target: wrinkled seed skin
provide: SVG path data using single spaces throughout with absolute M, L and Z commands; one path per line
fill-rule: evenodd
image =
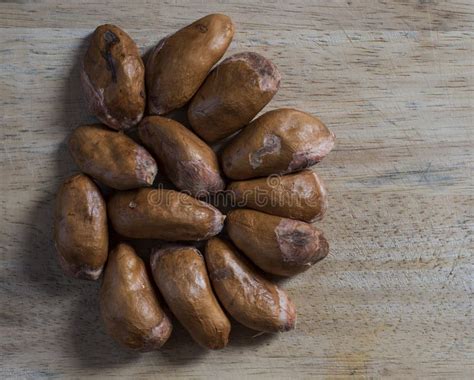
M 273 63 L 259 54 L 251 52 L 242 52 L 234 55 L 226 59 L 211 72 L 192 100 L 188 109 L 188 119 L 194 131 L 208 143 L 213 143 L 230 135 L 247 125 L 273 97 L 279 89 L 281 75 Z
M 206 269 L 204 259 L 198 250 L 192 247 L 169 247 L 157 250 L 151 255 L 151 264 L 154 280 L 169 307 L 176 317 L 191 335 L 194 340 L 203 347 L 211 349 L 220 349 L 226 346 L 228 342 L 231 326 L 213 293 Z
M 155 294 L 143 260 L 137 256 L 133 248 L 126 244 L 119 244 L 110 254 L 100 292 L 100 308 L 102 317 L 107 333 L 123 346 L 140 351 L 150 351 L 159 349 L 168 339 L 172 331 L 171 322 L 162 309 Z
M 304 170 L 297 173 L 280 176 L 273 176 L 244 181 L 231 182 L 226 189 L 230 192 L 238 207 L 248 208 L 274 215 L 304 221 L 309 223 L 322 219 L 327 209 L 327 193 L 321 179 L 312 170 Z
M 78 174 L 67 179 L 60 188 L 56 198 L 54 222 L 54 238 L 60 264 L 65 273 L 73 277 L 90 280 L 97 280 L 100 276 L 108 256 L 108 235 L 106 206 L 99 189 L 90 178 L 82 174 Z
M 226 229 L 233 243 L 256 265 L 266 272 L 281 276 L 291 276 L 302 272 L 310 268 L 313 264 L 327 256 L 329 249 L 329 245 L 322 232 L 310 224 L 300 221 L 279 217 L 248 209 L 236 209 L 227 214 Z
M 335 135 L 317 118 L 304 112 L 287 108 L 283 108 L 268 112 L 253 121 L 225 147 L 222 153 L 222 167 L 227 177 L 236 180 L 242 180 L 274 174 L 285 174 L 295 172 L 313 165 L 320 161 L 330 152 L 334 145 Z
M 223 55 L 231 42 L 234 32 L 234 27 L 230 18 L 221 14 L 211 14 L 200 19 L 178 31 L 170 36 L 166 37 L 157 44 L 146 63 L 146 81 L 148 97 L 148 112 L 154 115 L 163 115 L 183 106 L 190 100 L 204 81 L 211 68 Z
M 108 213 L 113 229 L 124 237 L 144 239 L 158 239 L 170 241 L 205 240 L 219 233 L 223 226 L 224 216 L 214 207 L 204 202 L 197 200 L 190 196 L 173 190 L 142 188 L 141 189 L 124 192 L 117 192 L 108 201 Z
M 225 185 L 220 173 L 218 160 L 213 150 L 190 130 L 174 120 L 158 116 L 150 116 L 143 119 L 139 126 L 139 135 L 142 143 L 153 152 L 159 163 L 162 170 L 178 189 L 188 192 L 192 195 L 200 197 L 215 193 L 224 189 Z
M 217 238 L 213 238 L 206 243 L 205 259 L 214 291 L 226 311 L 234 318 L 245 326 L 258 331 L 269 332 L 282 332 L 294 329 L 296 324 L 296 310 L 294 304 L 283 290 L 263 277 L 250 262 L 241 255 L 232 244 Z
M 82 86 L 90 111 L 109 127 L 118 130 L 124 130 L 137 124 L 142 118 L 145 108 L 146 101 L 145 88 L 145 68 L 138 49 L 135 43 L 128 34 L 118 27 L 110 24 L 98 26 L 93 34 L 82 64 L 81 76 Z
M 145 149 L 123 133 L 118 133 L 98 124 L 78 127 L 72 134 L 68 143 L 70 153 L 81 171 L 91 176 L 103 184 L 118 190 L 125 190 L 148 186 L 152 184 L 157 173 L 157 165 L 154 159 Z

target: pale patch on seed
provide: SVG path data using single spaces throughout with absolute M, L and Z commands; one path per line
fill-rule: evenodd
M 334 136 L 331 132 L 331 137 L 322 139 L 319 144 L 307 150 L 293 153 L 291 162 L 289 163 L 288 168 L 281 174 L 285 174 L 300 170 L 311 166 L 321 161 L 333 148 L 335 143 Z
M 207 164 L 201 160 L 189 160 L 187 161 L 179 161 L 178 164 L 181 169 L 177 171 L 175 179 L 176 183 L 174 184 L 181 189 L 190 191 L 191 195 L 200 197 L 215 193 L 224 189 L 225 185 L 218 172 L 209 168 Z
M 279 288 L 275 287 L 278 295 L 279 315 L 279 320 L 281 328 L 281 331 L 288 331 L 294 329 L 296 326 L 296 315 L 293 303 L 289 299 L 287 294 Z
M 249 154 L 249 160 L 250 166 L 254 169 L 258 168 L 263 162 L 263 158 L 267 155 L 275 154 L 278 155 L 281 149 L 281 140 L 279 136 L 273 135 L 266 135 L 263 140 L 263 144 L 261 148 Z
M 70 264 L 58 251 L 59 261 L 61 267 L 65 273 L 75 278 L 90 280 L 97 280 L 102 273 L 104 266 L 98 267 L 100 268 L 93 269 L 85 265 L 81 266 Z
M 276 92 L 280 85 L 281 75 L 275 65 L 269 60 L 259 54 L 252 52 L 241 52 L 243 53 L 238 53 L 224 60 L 222 64 L 241 61 L 247 63 L 250 68 L 256 73 L 258 74 L 258 78 L 259 88 L 264 91 Z
M 81 71 L 81 80 L 89 109 L 95 115 L 105 124 L 114 129 L 119 130 L 130 128 L 138 123 L 143 118 L 143 112 L 141 113 L 134 119 L 124 117 L 120 122 L 110 114 L 105 103 L 104 88 L 95 88 L 84 68 Z
M 171 334 L 172 330 L 172 326 L 170 321 L 167 316 L 164 315 L 162 321 L 151 329 L 150 333 L 146 339 L 144 350 L 152 350 L 160 348 L 168 339 Z

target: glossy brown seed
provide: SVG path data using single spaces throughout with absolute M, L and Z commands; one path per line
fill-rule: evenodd
M 162 115 L 185 105 L 193 96 L 204 81 L 210 69 L 224 54 L 232 39 L 234 32 L 234 27 L 230 18 L 221 14 L 211 14 L 200 19 L 160 41 L 151 53 L 146 65 L 146 80 L 148 95 L 148 109 L 151 114 Z
M 196 342 L 202 346 L 211 349 L 219 349 L 227 346 L 231 326 L 214 295 L 210 284 L 203 257 L 198 250 L 192 247 L 179 247 L 175 246 L 156 250 L 151 257 L 151 265 L 154 279 L 160 291 L 173 313 L 188 331 Z
M 98 27 L 93 34 L 82 64 L 81 79 L 86 100 L 92 113 L 108 126 L 114 129 L 123 130 L 135 125 L 141 120 L 145 107 L 145 68 L 138 49 L 131 37 L 117 26 L 106 24 Z
M 255 264 L 266 272 L 282 276 L 291 276 L 309 269 L 313 264 L 327 256 L 329 249 L 329 245 L 322 232 L 311 224 L 291 219 L 279 217 L 248 209 L 238 209 L 230 212 L 227 216 L 226 228 L 229 235 L 236 246 Z
M 91 176 L 103 184 L 118 190 L 124 190 L 147 186 L 152 184 L 157 173 L 157 166 L 155 160 L 146 150 L 124 134 L 113 131 L 101 125 L 85 125 L 77 128 L 72 134 L 68 143 L 70 153 L 81 171 Z
M 218 159 L 212 149 L 192 132 L 181 124 L 171 119 L 158 116 L 151 116 L 143 119 L 139 127 L 139 135 L 141 140 L 157 157 L 160 167 L 177 188 L 198 197 L 205 196 L 223 190 L 225 185 L 220 175 Z
M 100 292 L 100 310 L 108 334 L 121 344 L 130 348 L 142 351 L 157 350 L 167 341 L 172 331 L 171 322 L 163 311 L 155 294 L 151 283 L 148 277 L 145 265 L 141 258 L 137 256 L 133 248 L 126 244 L 119 244 L 110 254 Z
M 74 277 L 91 280 L 98 279 L 106 262 L 108 253 L 108 236 L 106 206 L 99 190 L 92 180 L 83 174 L 78 174 L 67 179 L 60 188 L 56 198 L 54 222 L 54 239 L 61 266 L 65 273 Z
M 323 184 L 319 177 L 312 170 L 304 170 L 298 173 L 281 176 L 272 176 L 250 180 L 233 182 L 228 185 L 227 189 L 231 194 L 236 205 L 240 207 L 250 208 L 259 211 L 278 216 L 310 222 L 322 219 L 327 209 L 327 194 Z
M 230 178 L 237 180 L 242 180 L 274 174 L 284 174 L 298 171 L 315 164 L 321 160 L 330 152 L 334 145 L 335 136 L 318 118 L 297 110 L 284 108 L 268 112 L 258 118 L 251 123 L 234 139 L 224 149 L 222 155 L 222 164 L 225 174 Z
M 295 328 L 296 322 L 296 312 L 294 304 L 283 290 L 263 277 L 235 248 L 232 244 L 216 237 L 207 242 L 205 254 L 205 259 L 212 284 L 219 300 L 228 313 L 239 322 L 248 327 L 259 331 L 270 332 L 277 332 L 288 331 Z
M 234 55 L 226 59 L 211 72 L 192 100 L 188 109 L 188 118 L 194 131 L 207 142 L 212 143 L 229 136 L 249 123 L 258 113 L 273 97 L 279 88 L 281 76 L 274 64 L 259 54 L 251 52 L 242 52 Z
M 144 188 L 132 191 L 115 193 L 108 202 L 108 214 L 112 225 L 116 232 L 123 236 L 131 238 L 158 239 L 171 241 L 202 240 L 207 239 L 217 234 L 221 231 L 225 217 L 214 207 L 204 202 L 197 200 L 190 196 L 173 190 Z

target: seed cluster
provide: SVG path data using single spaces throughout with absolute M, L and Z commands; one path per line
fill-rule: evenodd
M 254 119 L 278 91 L 281 79 L 278 69 L 270 60 L 254 52 L 237 53 L 217 64 L 229 46 L 234 34 L 234 25 L 229 17 L 214 13 L 200 19 L 158 42 L 149 54 L 145 66 L 134 40 L 120 28 L 109 24 L 100 26 L 94 31 L 82 63 L 81 80 L 89 109 L 102 123 L 77 127 L 68 141 L 69 150 L 81 173 L 67 179 L 58 191 L 54 220 L 54 237 L 60 264 L 66 273 L 77 278 L 96 280 L 103 274 L 100 295 L 101 314 L 107 331 L 118 343 L 130 348 L 143 351 L 159 349 L 172 334 L 171 313 L 185 327 L 195 341 L 205 348 L 218 349 L 227 346 L 231 329 L 229 317 L 254 330 L 272 333 L 295 329 L 297 310 L 286 292 L 269 279 L 268 275 L 289 277 L 305 271 L 328 254 L 329 246 L 322 231 L 311 223 L 321 220 L 327 210 L 327 194 L 321 179 L 309 168 L 324 158 L 333 148 L 335 136 L 318 118 L 290 107 L 272 110 Z M 136 253 L 132 242 L 120 243 L 109 249 L 111 228 L 122 239 L 158 239 L 150 257 L 151 279 L 145 263 Z M 171 182 L 175 189 L 166 189 L 156 180 L 159 171 Z M 223 194 L 230 205 L 224 210 L 216 199 Z M 179 108 L 187 117 L 184 123 L 173 118 Z M 105 187 L 113 192 L 106 200 L 102 192 Z

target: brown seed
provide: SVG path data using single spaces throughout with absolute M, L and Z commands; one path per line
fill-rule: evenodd
M 146 80 L 148 95 L 148 106 L 150 114 L 162 115 L 181 107 L 189 101 L 204 81 L 210 69 L 224 54 L 232 39 L 234 32 L 234 27 L 230 18 L 221 14 L 211 14 L 200 19 L 160 41 L 151 53 L 146 65 Z
M 238 209 L 230 212 L 227 216 L 226 228 L 229 235 L 236 246 L 255 264 L 266 272 L 282 276 L 291 276 L 309 269 L 313 264 L 327 256 L 329 250 L 329 246 L 322 232 L 310 224 L 303 222 L 271 215 L 248 209 Z
M 270 332 L 288 331 L 295 328 L 296 320 L 296 312 L 294 304 L 283 290 L 263 277 L 250 262 L 237 252 L 234 246 L 230 243 L 217 238 L 213 238 L 206 243 L 205 259 L 213 288 L 224 308 L 239 322 L 248 327 L 259 331 Z
M 202 346 L 211 349 L 219 349 L 227 346 L 231 326 L 214 295 L 210 284 L 203 257 L 198 250 L 192 247 L 179 247 L 175 246 L 156 250 L 151 257 L 151 265 L 154 279 L 160 291 L 173 313 L 188 331 L 196 342 Z
M 229 136 L 249 123 L 273 97 L 279 88 L 281 76 L 277 69 L 272 62 L 257 53 L 249 52 L 242 52 L 234 55 L 226 59 L 215 68 L 209 75 L 194 97 L 188 109 L 188 118 L 194 131 L 207 142 L 212 143 Z
M 171 322 L 161 308 L 150 281 L 148 277 L 145 265 L 141 258 L 137 256 L 133 248 L 126 244 L 119 244 L 110 254 L 100 292 L 100 304 L 101 314 L 108 334 L 121 344 L 130 348 L 142 351 L 157 350 L 167 341 L 172 331 Z
M 310 170 L 304 170 L 298 173 L 281 176 L 270 176 L 266 178 L 260 178 L 252 180 L 233 182 L 227 187 L 231 194 L 235 203 L 240 207 L 250 208 L 259 211 L 278 216 L 310 222 L 322 219 L 327 209 L 327 194 L 322 182 L 316 174 Z
M 61 266 L 65 273 L 73 277 L 91 280 L 98 279 L 106 262 L 108 253 L 108 236 L 106 206 L 99 190 L 92 180 L 82 174 L 78 174 L 67 179 L 60 188 L 56 200 L 54 222 L 54 239 Z
M 123 236 L 131 238 L 158 239 L 171 241 L 202 240 L 207 239 L 217 234 L 221 231 L 225 217 L 214 207 L 204 202 L 197 200 L 190 196 L 173 190 L 142 188 L 134 191 L 120 192 L 114 194 L 108 202 L 108 214 L 112 225 L 116 232 Z
M 108 129 L 98 124 L 78 127 L 71 136 L 68 143 L 70 152 L 81 171 L 85 172 L 103 184 L 118 190 L 126 190 L 151 185 L 157 173 L 157 165 L 152 156 L 141 146 L 125 135 Z
M 284 174 L 298 171 L 315 164 L 321 160 L 330 152 L 334 145 L 335 135 L 317 118 L 300 111 L 284 108 L 268 112 L 258 118 L 251 123 L 235 138 L 224 149 L 222 155 L 223 170 L 229 178 L 241 180 L 277 174 Z
M 223 190 L 225 185 L 219 171 L 219 162 L 213 150 L 192 132 L 182 125 L 174 120 L 158 116 L 151 116 L 143 119 L 139 127 L 139 134 L 142 141 L 156 156 L 161 168 L 178 189 L 189 192 L 193 196 L 202 197 Z
M 82 65 L 81 78 L 86 100 L 92 113 L 108 126 L 114 129 L 123 130 L 135 125 L 141 120 L 145 107 L 145 68 L 136 45 L 129 35 L 117 26 L 106 24 L 98 27 L 93 34 Z

